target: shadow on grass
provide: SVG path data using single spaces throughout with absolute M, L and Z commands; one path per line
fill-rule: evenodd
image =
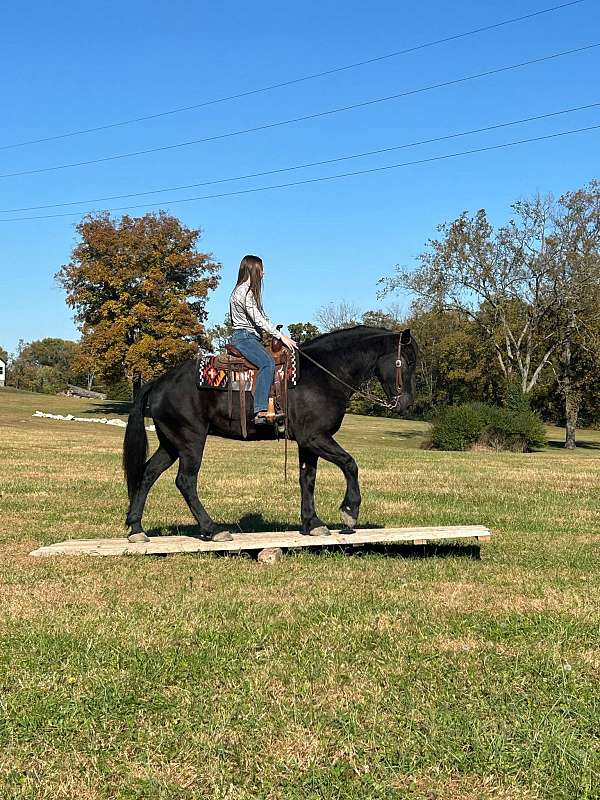
M 352 532 L 347 533 L 347 544 L 315 545 L 309 548 L 312 555 L 325 556 L 337 553 L 352 557 L 361 557 L 367 555 L 376 555 L 391 558 L 416 559 L 431 558 L 455 558 L 459 557 L 480 560 L 480 547 L 477 543 L 468 545 L 456 543 L 415 545 L 411 543 L 401 542 L 394 544 L 386 543 L 352 544 Z M 236 533 L 285 532 L 298 531 L 298 526 L 279 521 L 267 520 L 260 514 L 246 514 L 236 523 L 224 524 L 220 527 Z M 174 525 L 146 531 L 149 536 L 187 536 L 199 539 L 198 527 L 193 525 Z M 381 528 L 380 524 L 360 523 L 359 530 Z M 244 551 L 242 546 L 241 553 L 247 557 L 256 558 L 259 550 Z M 293 554 L 305 550 L 305 548 L 282 548 L 285 552 Z M 238 553 L 213 553 L 219 556 L 232 556 Z M 338 529 L 339 523 L 331 524 L 330 529 Z
M 427 431 L 420 429 L 396 430 L 392 429 L 384 431 L 386 434 L 392 437 L 408 440 L 418 438 L 426 439 Z
M 407 543 L 399 543 L 394 545 L 384 544 L 354 545 L 349 553 L 345 547 L 346 554 L 351 556 L 378 555 L 390 558 L 415 559 L 438 558 L 468 558 L 476 560 L 481 559 L 480 545 L 438 544 L 415 545 Z
M 600 441 L 592 441 L 578 440 L 576 449 L 589 450 L 600 450 Z M 556 449 L 560 449 L 566 452 L 573 452 L 564 447 L 564 440 L 548 440 L 547 444 L 549 448 Z
M 107 401 L 97 402 L 87 408 L 87 412 L 96 416 L 109 415 L 114 415 L 127 416 L 131 409 L 132 403 L 128 401 L 106 400 Z
M 262 532 L 277 531 L 275 532 L 292 531 L 299 531 L 299 525 L 276 521 L 266 520 L 261 513 L 248 513 L 241 517 L 238 523 L 234 523 L 235 529 L 241 533 Z M 361 522 L 360 529 L 374 529 L 382 526 L 367 522 Z M 332 529 L 339 529 L 340 525 L 339 521 L 327 524 Z
M 299 525 L 275 520 L 267 520 L 261 513 L 249 513 L 244 515 L 236 522 L 219 523 L 220 528 L 229 530 L 238 534 L 271 532 L 280 533 L 299 531 Z M 149 536 L 157 535 L 178 535 L 198 537 L 198 527 L 194 525 L 172 525 L 147 531 Z M 373 529 L 380 528 L 380 525 L 367 522 L 361 523 L 359 529 Z M 340 529 L 340 521 L 328 524 L 331 529 Z

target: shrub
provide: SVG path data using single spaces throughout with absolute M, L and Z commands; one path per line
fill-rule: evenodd
M 487 423 L 489 414 L 489 407 L 481 403 L 467 403 L 455 406 L 449 406 L 443 409 L 435 419 L 431 433 L 430 444 L 434 449 L 447 450 L 467 450 L 476 443 L 483 432 Z
M 443 450 L 465 450 L 479 446 L 501 451 L 526 452 L 545 445 L 545 433 L 542 421 L 534 412 L 523 408 L 516 410 L 479 403 L 466 403 L 461 405 L 448 407 L 440 412 L 434 422 L 429 443 L 432 448 Z
M 491 418 L 480 438 L 479 444 L 501 451 L 528 452 L 534 449 L 543 447 L 546 443 L 545 430 L 542 420 L 531 410 L 512 410 L 508 408 L 501 408 L 493 407 Z
M 118 401 L 131 401 L 132 397 L 132 392 L 131 385 L 126 377 L 106 385 L 107 399 Z
M 531 408 L 529 394 L 523 391 L 522 387 L 517 382 L 510 382 L 506 388 L 506 395 L 505 404 L 506 408 L 514 412 L 518 412 L 529 411 Z
M 390 417 L 394 414 L 389 410 L 355 392 L 351 397 L 347 407 L 347 412 L 352 414 L 381 417 Z M 370 394 L 384 402 L 388 402 L 386 396 L 380 384 L 375 381 L 371 381 L 361 387 L 362 390 Z

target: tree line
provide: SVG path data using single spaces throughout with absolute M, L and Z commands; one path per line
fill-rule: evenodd
M 441 225 L 413 264 L 400 264 L 380 281 L 380 299 L 389 303 L 401 292 L 412 299 L 408 310 L 393 304 L 384 309 L 363 310 L 345 301 L 323 305 L 312 320 L 288 324 L 291 335 L 301 343 L 327 331 L 362 323 L 396 329 L 411 326 L 420 346 L 418 394 L 413 414 L 428 418 L 446 405 L 478 399 L 501 405 L 517 395 L 549 421 L 567 425 L 566 446 L 574 446 L 576 425 L 600 425 L 600 182 L 594 182 L 556 198 L 539 196 L 514 203 L 508 222 L 495 227 L 483 209 Z M 53 338 L 22 344 L 9 361 L 8 383 L 35 391 L 55 391 L 70 382 L 107 389 L 110 397 L 124 397 L 169 367 L 206 349 L 222 346 L 230 333 L 228 323 L 206 328 L 208 295 L 218 284 L 221 265 L 212 255 L 198 250 L 202 230 L 185 227 L 177 218 L 163 212 L 115 219 L 107 213 L 88 215 L 76 226 L 79 239 L 68 262 L 56 273 L 82 334 L 78 343 Z M 355 395 L 349 409 L 358 413 L 379 413 L 363 399 Z
M 436 314 L 453 314 L 463 322 L 470 323 L 488 354 L 488 369 L 495 368 L 505 386 L 516 386 L 522 394 L 533 399 L 549 381 L 562 402 L 562 413 L 567 429 L 567 446 L 574 446 L 576 426 L 582 415 L 596 416 L 593 397 L 598 376 L 600 345 L 600 182 L 594 181 L 557 199 L 550 196 L 521 200 L 512 205 L 512 216 L 506 224 L 494 228 L 483 209 L 472 216 L 464 213 L 451 223 L 439 226 L 437 238 L 430 240 L 426 250 L 418 257 L 416 265 L 399 265 L 394 274 L 383 281 L 383 294 L 401 289 L 410 291 L 416 299 L 415 309 Z M 545 397 L 545 411 L 550 411 L 550 398 Z

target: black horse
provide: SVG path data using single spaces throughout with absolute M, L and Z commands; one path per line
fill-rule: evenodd
M 297 386 L 290 388 L 288 397 L 289 435 L 298 445 L 300 473 L 302 533 L 312 535 L 328 534 L 328 529 L 315 512 L 314 489 L 319 456 L 335 464 L 343 471 L 347 486 L 340 508 L 343 523 L 351 529 L 357 522 L 361 500 L 356 461 L 332 438 L 341 426 L 351 392 L 373 377 L 379 380 L 393 410 L 402 413 L 413 403 L 417 346 L 408 329 L 399 333 L 380 328 L 359 326 L 322 335 L 300 347 L 299 362 L 300 378 Z M 130 502 L 125 524 L 130 528 L 129 541 L 147 541 L 141 522 L 147 494 L 161 473 L 179 459 L 176 483 L 199 526 L 198 536 L 216 541 L 230 540 L 232 536 L 210 518 L 197 495 L 197 480 L 208 433 L 230 438 L 239 438 L 241 425 L 235 402 L 230 419 L 226 391 L 196 388 L 194 361 L 187 361 L 143 386 L 130 413 L 124 440 L 123 462 Z M 147 439 L 144 423 L 144 414 L 153 418 L 160 446 L 147 462 Z M 249 439 L 261 437 L 253 423 L 252 403 L 250 395 L 246 402 Z

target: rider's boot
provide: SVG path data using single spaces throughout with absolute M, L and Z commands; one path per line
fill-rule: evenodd
M 274 402 L 272 397 L 269 397 L 268 406 L 267 410 L 260 411 L 256 414 L 254 419 L 255 425 L 274 424 L 285 418 L 284 414 L 276 412 Z

